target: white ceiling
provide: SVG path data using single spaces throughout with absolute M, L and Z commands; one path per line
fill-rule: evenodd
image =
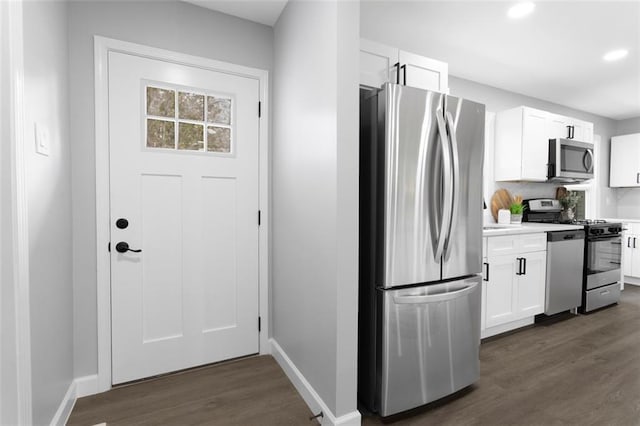
M 514 1 L 363 1 L 361 5 L 361 36 L 450 63 L 449 74 L 614 119 L 622 119 L 640 116 L 640 0 L 623 2 L 607 1 L 538 1 L 532 14 L 519 20 L 512 20 L 505 14 Z M 630 54 L 622 61 L 607 63 L 601 59 L 605 53 L 616 48 L 627 48 Z
M 183 1 L 206 8 L 266 25 L 273 26 L 279 17 L 288 0 L 183 0 Z
M 447 1 L 361 0 L 361 36 L 448 62 L 451 75 L 615 119 L 640 117 L 640 0 L 624 1 L 537 1 L 533 14 L 518 20 L 509 19 L 506 15 L 508 9 L 515 1 Z M 288 0 L 184 0 L 190 3 L 271 26 L 276 22 Z M 602 60 L 604 53 L 617 48 L 627 48 L 630 54 L 622 61 L 607 63 Z

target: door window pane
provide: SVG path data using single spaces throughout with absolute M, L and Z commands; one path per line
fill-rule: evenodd
M 230 125 L 231 105 L 231 99 L 218 98 L 209 96 L 207 98 L 207 121 L 211 123 L 223 124 Z
M 229 153 L 231 144 L 231 132 L 229 128 L 225 128 L 212 126 L 208 126 L 207 131 L 207 152 L 214 152 Z
M 146 146 L 153 148 L 162 148 L 175 149 L 175 125 L 173 121 L 168 121 L 151 119 L 147 119 L 147 135 Z
M 178 102 L 179 106 L 179 118 L 191 120 L 204 121 L 204 95 L 200 95 L 193 93 L 183 92 L 179 92 Z
M 204 151 L 203 125 L 179 122 L 179 134 L 178 149 L 183 150 Z
M 175 117 L 175 91 L 173 90 L 151 87 L 147 87 L 146 95 L 147 115 L 151 115 L 171 118 Z

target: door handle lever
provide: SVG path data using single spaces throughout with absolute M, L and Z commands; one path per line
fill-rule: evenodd
M 138 253 L 142 251 L 141 249 L 132 249 L 130 248 L 128 243 L 126 242 L 118 242 L 115 247 L 117 252 L 122 253 L 129 251 L 133 252 Z

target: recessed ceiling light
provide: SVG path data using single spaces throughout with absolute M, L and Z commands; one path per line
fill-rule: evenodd
M 508 17 L 515 19 L 521 18 L 529 14 L 534 10 L 535 6 L 534 2 L 520 2 L 512 6 L 508 11 Z
M 603 56 L 603 60 L 608 61 L 615 61 L 623 58 L 627 56 L 628 52 L 628 50 L 624 49 L 617 49 L 619 50 L 614 50 L 607 53 Z

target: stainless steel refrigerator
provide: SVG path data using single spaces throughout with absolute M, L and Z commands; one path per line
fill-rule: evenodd
M 358 392 L 360 403 L 368 410 L 387 416 L 423 405 L 453 393 L 474 383 L 479 376 L 482 234 L 482 181 L 485 111 L 484 105 L 440 93 L 387 83 L 378 91 L 361 90 L 360 157 L 359 359 Z

